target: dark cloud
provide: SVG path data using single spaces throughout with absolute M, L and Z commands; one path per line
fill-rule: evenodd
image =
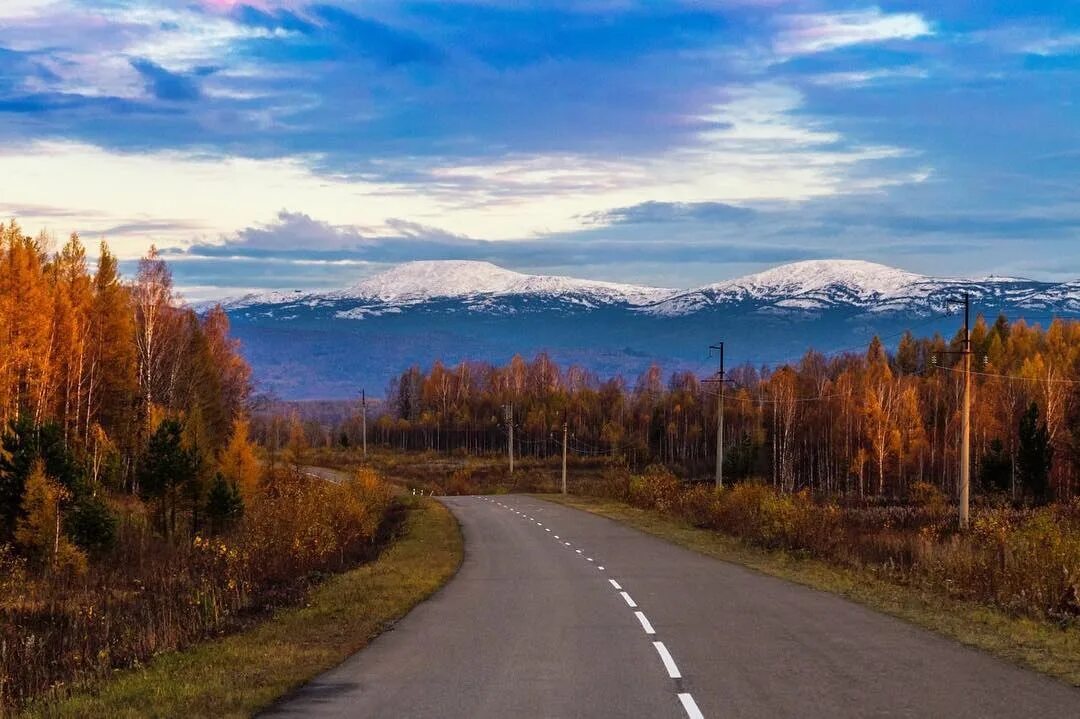
M 179 230 L 190 230 L 195 231 L 204 229 L 204 226 L 198 223 L 175 220 L 156 220 L 149 221 L 125 223 L 119 224 L 100 230 L 83 233 L 89 237 L 116 237 L 136 235 L 152 237 L 155 233 L 166 232 L 173 233 Z
M 598 224 L 646 224 L 693 221 L 708 222 L 736 222 L 749 220 L 755 216 L 755 212 L 751 209 L 718 202 L 675 203 L 650 201 L 627 207 L 619 208 L 589 215 L 588 219 Z
M 401 220 L 388 223 L 398 234 L 386 235 L 359 228 L 334 226 L 301 213 L 282 211 L 273 224 L 243 229 L 220 244 L 198 244 L 187 250 L 173 252 L 180 256 L 332 262 L 351 261 L 390 264 L 418 260 L 483 260 L 506 266 L 527 268 L 553 265 L 596 264 L 616 258 L 621 263 L 736 262 L 781 262 L 822 256 L 816 249 L 791 245 L 773 245 L 731 240 L 673 243 L 659 238 L 589 236 L 583 233 L 513 241 L 479 240 L 452 234 L 439 229 Z
M 131 66 L 140 74 L 146 83 L 148 89 L 157 99 L 166 101 L 189 102 L 198 100 L 201 95 L 198 85 L 192 76 L 172 72 L 147 59 L 136 58 L 130 61 Z M 200 69 L 193 75 L 203 75 L 207 74 L 205 67 Z

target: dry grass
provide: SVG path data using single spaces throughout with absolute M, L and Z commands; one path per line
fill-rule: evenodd
M 449 511 L 435 501 L 407 498 L 408 514 L 402 536 L 375 560 L 354 570 L 331 577 L 312 592 L 304 606 L 278 611 L 267 621 L 247 631 L 197 645 L 187 651 L 162 654 L 142 668 L 122 672 L 92 691 L 77 692 L 59 704 L 33 707 L 25 715 L 36 717 L 247 717 L 259 711 L 319 673 L 334 666 L 363 647 L 454 575 L 462 559 L 462 539 L 457 525 Z
M 640 509 L 619 501 L 577 496 L 544 495 L 540 497 L 615 520 L 700 553 L 820 590 L 835 593 L 887 614 L 903 619 L 1015 663 L 1061 679 L 1075 686 L 1080 686 L 1080 629 L 1074 625 L 1064 628 L 1054 623 L 1010 615 L 1000 610 L 972 602 L 960 601 L 932 592 L 894 582 L 870 568 L 841 567 L 827 561 L 801 556 L 785 551 L 764 549 L 712 530 L 696 528 L 687 522 L 667 516 L 656 510 Z

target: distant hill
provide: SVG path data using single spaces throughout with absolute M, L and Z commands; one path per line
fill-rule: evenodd
M 545 349 L 558 363 L 578 363 L 604 376 L 619 372 L 633 377 L 656 361 L 668 369 L 710 370 L 705 347 L 721 339 L 727 343 L 729 363 L 768 364 L 796 359 L 811 347 L 826 353 L 864 346 L 875 333 L 894 346 L 896 337 L 910 326 L 918 334 L 955 334 L 959 319 L 948 315 L 948 300 L 967 292 L 972 296 L 973 310 L 992 319 L 1001 311 L 1013 319 L 1047 322 L 1052 316 L 1080 317 L 1080 281 L 1056 283 L 997 277 L 974 279 L 928 277 L 877 264 L 850 260 L 817 260 L 784 265 L 757 274 L 685 291 L 514 272 L 486 262 L 436 261 L 406 263 L 341 290 L 315 293 L 299 291 L 252 294 L 223 302 L 261 388 L 288 399 L 345 398 L 365 387 L 371 396 L 381 395 L 389 378 L 413 364 L 428 366 L 436 358 L 451 364 L 465 359 L 504 362 L 517 353 L 528 356 Z

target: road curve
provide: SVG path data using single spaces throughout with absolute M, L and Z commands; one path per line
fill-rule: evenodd
M 269 712 L 267 716 L 475 719 L 514 717 L 993 717 L 1080 716 L 1080 691 L 845 600 L 699 555 L 606 519 L 532 498 L 512 496 L 445 498 L 461 524 L 465 539 L 465 560 L 459 573 L 446 587 L 360 653 L 316 679 Z

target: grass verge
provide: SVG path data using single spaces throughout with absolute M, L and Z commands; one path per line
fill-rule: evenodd
M 457 571 L 463 556 L 462 538 L 456 521 L 446 508 L 434 500 L 402 499 L 409 510 L 402 535 L 372 562 L 328 579 L 312 592 L 304 606 L 278 611 L 269 619 L 247 631 L 197 645 L 187 650 L 160 655 L 143 668 L 124 671 L 90 691 L 75 694 L 60 703 L 30 708 L 26 717 L 248 717 L 357 651 L 443 585 Z
M 816 589 L 840 595 L 876 610 L 902 619 L 1025 667 L 1053 676 L 1075 686 L 1080 686 L 1080 630 L 1013 616 L 988 606 L 957 600 L 885 579 L 871 569 L 847 568 L 816 559 L 797 556 L 787 552 L 761 549 L 731 536 L 697 527 L 654 511 L 639 509 L 617 501 L 578 496 L 534 495 L 541 498 L 612 519 L 697 552 Z

